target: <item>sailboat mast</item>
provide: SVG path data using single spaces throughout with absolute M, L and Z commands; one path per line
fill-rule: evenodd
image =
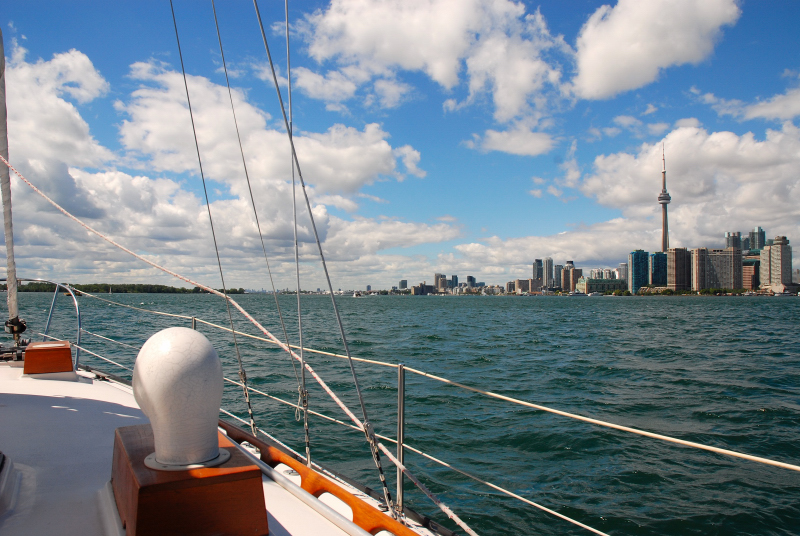
M 5 329 L 14 335 L 15 342 L 19 343 L 19 334 L 24 331 L 19 320 L 17 293 L 17 285 L 16 270 L 14 254 L 10 180 L 9 169 L 6 165 L 0 165 L 0 190 L 2 197 L 5 241 L 7 257 L 7 297 L 9 318 Z M 5 60 L 2 31 L 0 28 L 0 153 L 8 162 L 7 109 L 6 105 Z

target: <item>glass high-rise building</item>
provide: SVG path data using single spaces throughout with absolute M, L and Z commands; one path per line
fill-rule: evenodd
M 543 282 L 543 288 L 552 288 L 554 285 L 554 269 L 553 258 L 547 257 L 542 260 Z
M 648 266 L 648 284 L 656 286 L 667 286 L 667 254 L 664 252 L 656 252 L 649 255 Z
M 741 232 L 725 232 L 725 248 L 732 247 L 742 249 Z
M 766 235 L 764 230 L 760 226 L 756 226 L 749 234 L 749 246 L 751 250 L 755 249 L 758 250 L 762 249 L 766 244 Z
M 628 290 L 634 294 L 642 287 L 648 285 L 649 275 L 649 253 L 643 250 L 635 250 L 628 255 Z

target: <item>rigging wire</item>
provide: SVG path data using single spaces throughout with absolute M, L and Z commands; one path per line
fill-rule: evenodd
M 308 419 L 308 392 L 306 386 L 304 369 L 303 365 L 305 360 L 303 338 L 303 332 L 301 308 L 299 250 L 297 216 L 295 161 L 291 158 L 293 230 L 295 260 L 296 282 L 297 314 L 299 341 L 299 351 L 301 366 L 301 383 L 299 391 L 298 406 L 302 406 L 307 466 L 311 469 L 310 442 Z M 288 126 L 288 133 L 291 145 L 293 134 L 292 91 L 291 80 L 291 68 L 289 38 L 289 27 L 288 0 L 285 0 L 286 39 L 288 95 L 289 121 Z M 299 418 L 296 412 L 295 419 Z
M 366 438 L 369 444 L 372 456 L 377 468 L 383 489 L 386 504 L 393 517 L 397 519 L 401 517 L 394 508 L 382 466 L 380 452 L 373 428 L 368 418 L 366 407 L 353 362 L 350 355 L 350 351 L 340 314 L 335 298 L 331 281 L 312 211 L 308 194 L 291 133 L 291 127 L 283 101 L 267 39 L 257 0 L 253 0 L 254 5 L 273 80 L 280 106 L 291 149 L 293 161 L 293 169 L 296 168 L 315 239 L 331 297 L 332 303 L 343 344 L 353 379 L 355 389 L 357 393 L 363 418 L 362 424 Z
M 256 225 L 259 235 L 272 289 L 281 326 L 287 346 L 289 345 L 289 339 L 281 309 L 278 299 L 262 232 L 258 216 L 245 157 L 233 100 L 231 87 L 221 39 L 221 35 L 217 18 L 214 0 L 211 0 L 212 7 L 223 66 L 235 128 L 245 175 Z M 300 383 L 296 366 L 294 359 L 290 358 L 296 379 Z
M 176 19 L 172 0 L 170 0 L 170 4 L 175 32 L 187 101 L 194 139 L 199 167 L 209 220 L 215 251 L 219 272 L 222 284 L 222 293 L 225 301 L 229 322 L 232 330 L 234 330 L 232 315 L 221 263 L 214 227 L 204 174 L 190 98 L 180 43 Z M 249 394 L 246 387 L 247 383 L 246 373 L 244 369 L 235 331 L 232 333 L 237 360 L 239 376 L 244 387 L 244 394 L 250 421 L 251 431 L 256 435 L 256 425 Z

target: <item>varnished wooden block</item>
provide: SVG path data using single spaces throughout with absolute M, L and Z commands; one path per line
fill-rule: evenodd
M 192 469 L 185 471 L 157 471 L 144 466 L 145 457 L 155 451 L 151 425 L 147 424 L 116 428 L 112 467 L 112 485 L 119 514 L 127 536 L 188 534 L 207 535 L 267 535 L 269 531 L 263 491 L 261 470 L 233 445 L 223 434 L 219 433 L 219 445 L 231 453 L 231 459 L 218 467 Z
M 73 365 L 71 352 L 69 342 L 65 341 L 55 341 L 51 342 L 32 342 L 28 344 L 25 351 L 23 371 L 24 374 L 56 373 L 61 372 L 69 372 L 73 371 Z

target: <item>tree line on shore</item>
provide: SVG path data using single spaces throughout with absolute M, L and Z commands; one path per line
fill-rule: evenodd
M 93 294 L 112 293 L 116 294 L 127 293 L 160 293 L 183 294 L 208 294 L 207 291 L 195 287 L 191 288 L 175 287 L 165 285 L 149 284 L 115 284 L 94 283 L 90 284 L 67 284 L 71 287 L 79 291 Z M 43 282 L 28 282 L 29 283 L 18 285 L 18 292 L 54 292 L 56 288 L 55 284 Z M 245 292 L 243 288 L 226 289 L 228 294 L 244 294 Z M 0 290 L 7 290 L 7 284 L 1 284 Z M 222 289 L 216 289 L 222 292 Z

